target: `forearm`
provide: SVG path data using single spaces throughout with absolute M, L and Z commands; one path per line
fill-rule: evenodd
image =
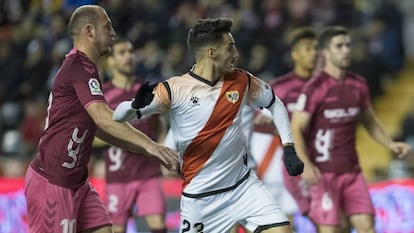
M 365 127 L 370 136 L 376 141 L 384 146 L 388 148 L 390 147 L 390 144 L 392 144 L 394 140 L 391 137 L 384 129 L 380 123 L 377 119 L 372 120 L 369 124 L 365 124 Z
M 390 135 L 386 132 L 378 119 L 374 113 L 373 109 L 371 107 L 362 113 L 362 123 L 365 128 L 369 134 L 374 140 L 388 148 L 390 148 L 390 146 L 393 142 L 393 140 Z
M 306 149 L 306 145 L 302 130 L 300 127 L 293 124 L 292 125 L 292 131 L 293 137 L 295 141 L 295 148 L 297 153 L 299 157 L 304 163 L 305 164 L 310 164 L 311 162 Z
M 280 100 L 280 99 L 276 97 L 276 99 L 274 103 L 269 109 L 272 114 L 273 121 L 279 133 L 283 145 L 288 144 L 293 144 L 294 140 L 293 139 L 291 130 L 290 125 L 290 123 L 287 111 L 284 105 Z
M 111 120 L 107 122 L 100 122 L 98 125 L 99 129 L 97 132 L 97 136 L 110 144 L 133 152 L 142 153 L 147 153 L 146 147 L 150 146 L 154 142 L 150 138 L 141 132 L 132 127 L 129 123 L 118 123 Z

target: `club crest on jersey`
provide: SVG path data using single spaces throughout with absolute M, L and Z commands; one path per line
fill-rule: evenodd
M 88 82 L 91 94 L 94 95 L 103 95 L 103 93 L 100 87 L 100 85 L 99 81 L 95 78 L 90 78 Z
M 228 91 L 227 90 L 226 95 L 227 100 L 233 104 L 234 104 L 238 101 L 239 97 L 239 92 L 237 91 Z

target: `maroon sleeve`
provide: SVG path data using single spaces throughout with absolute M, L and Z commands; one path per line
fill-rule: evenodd
M 77 75 L 73 75 L 72 84 L 78 98 L 82 105 L 86 108 L 90 103 L 97 102 L 105 102 L 102 89 L 102 84 L 99 75 L 96 70 L 92 68 L 88 70 L 87 67 L 78 66 L 75 71 Z

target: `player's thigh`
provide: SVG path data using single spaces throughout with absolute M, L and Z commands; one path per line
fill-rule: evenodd
M 336 175 L 332 173 L 323 173 L 320 180 L 317 185 L 310 186 L 311 207 L 310 209 L 309 216 L 315 224 L 321 225 L 332 226 L 340 226 L 340 218 L 342 211 L 341 194 L 341 190 L 337 186 Z
M 102 230 L 104 233 L 108 226 L 113 225 L 110 219 L 109 214 L 104 205 L 97 192 L 88 181 L 81 189 L 77 191 L 80 194 L 78 195 L 83 197 L 81 203 L 80 201 L 80 206 L 78 214 L 78 232 L 81 232 L 93 230 Z
M 228 196 L 230 192 L 226 192 L 200 198 L 191 198 L 183 196 L 181 198 L 180 207 L 181 211 L 180 233 L 199 233 L 203 232 L 216 233 L 223 233 L 230 232 L 232 226 L 236 223 L 231 212 L 230 205 L 232 198 Z
M 303 179 L 299 176 L 289 176 L 285 168 L 282 171 L 284 184 L 286 188 L 286 189 L 290 194 L 296 203 L 297 207 L 299 210 L 303 215 L 307 215 L 310 209 L 310 194 L 309 187 Z
M 250 231 L 254 232 L 260 229 L 280 228 L 282 229 L 286 228 L 285 226 L 290 229 L 290 223 L 286 215 L 282 210 L 280 206 L 262 182 L 252 175 L 248 180 L 235 190 L 233 192 L 235 196 L 232 206 L 232 210 L 236 220 Z
M 374 219 L 373 215 L 367 214 L 355 214 L 350 217 L 351 224 L 358 233 L 360 232 L 369 233 L 374 232 Z
M 72 190 L 52 184 L 45 178 L 41 176 L 29 167 L 25 179 L 25 191 L 28 213 L 28 220 L 29 232 L 35 233 L 56 232 L 75 233 L 77 228 L 77 211 L 79 207 L 80 198 L 75 196 Z
M 141 182 L 141 185 L 140 185 L 136 203 L 138 208 L 137 209 L 137 213 L 139 217 L 150 215 L 164 215 L 166 211 L 165 198 L 162 187 L 161 179 L 157 177 L 158 178 L 147 179 Z
M 131 214 L 131 210 L 133 205 L 135 201 L 135 198 L 137 194 L 138 184 L 131 182 L 126 183 L 107 183 L 105 189 L 106 194 L 105 199 L 105 205 L 108 210 L 111 219 L 114 225 L 126 225 L 128 219 Z

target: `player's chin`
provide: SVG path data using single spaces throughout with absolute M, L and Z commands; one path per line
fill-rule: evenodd
M 104 55 L 105 55 L 109 54 L 111 51 L 111 46 L 104 48 L 101 52 L 102 57 Z

